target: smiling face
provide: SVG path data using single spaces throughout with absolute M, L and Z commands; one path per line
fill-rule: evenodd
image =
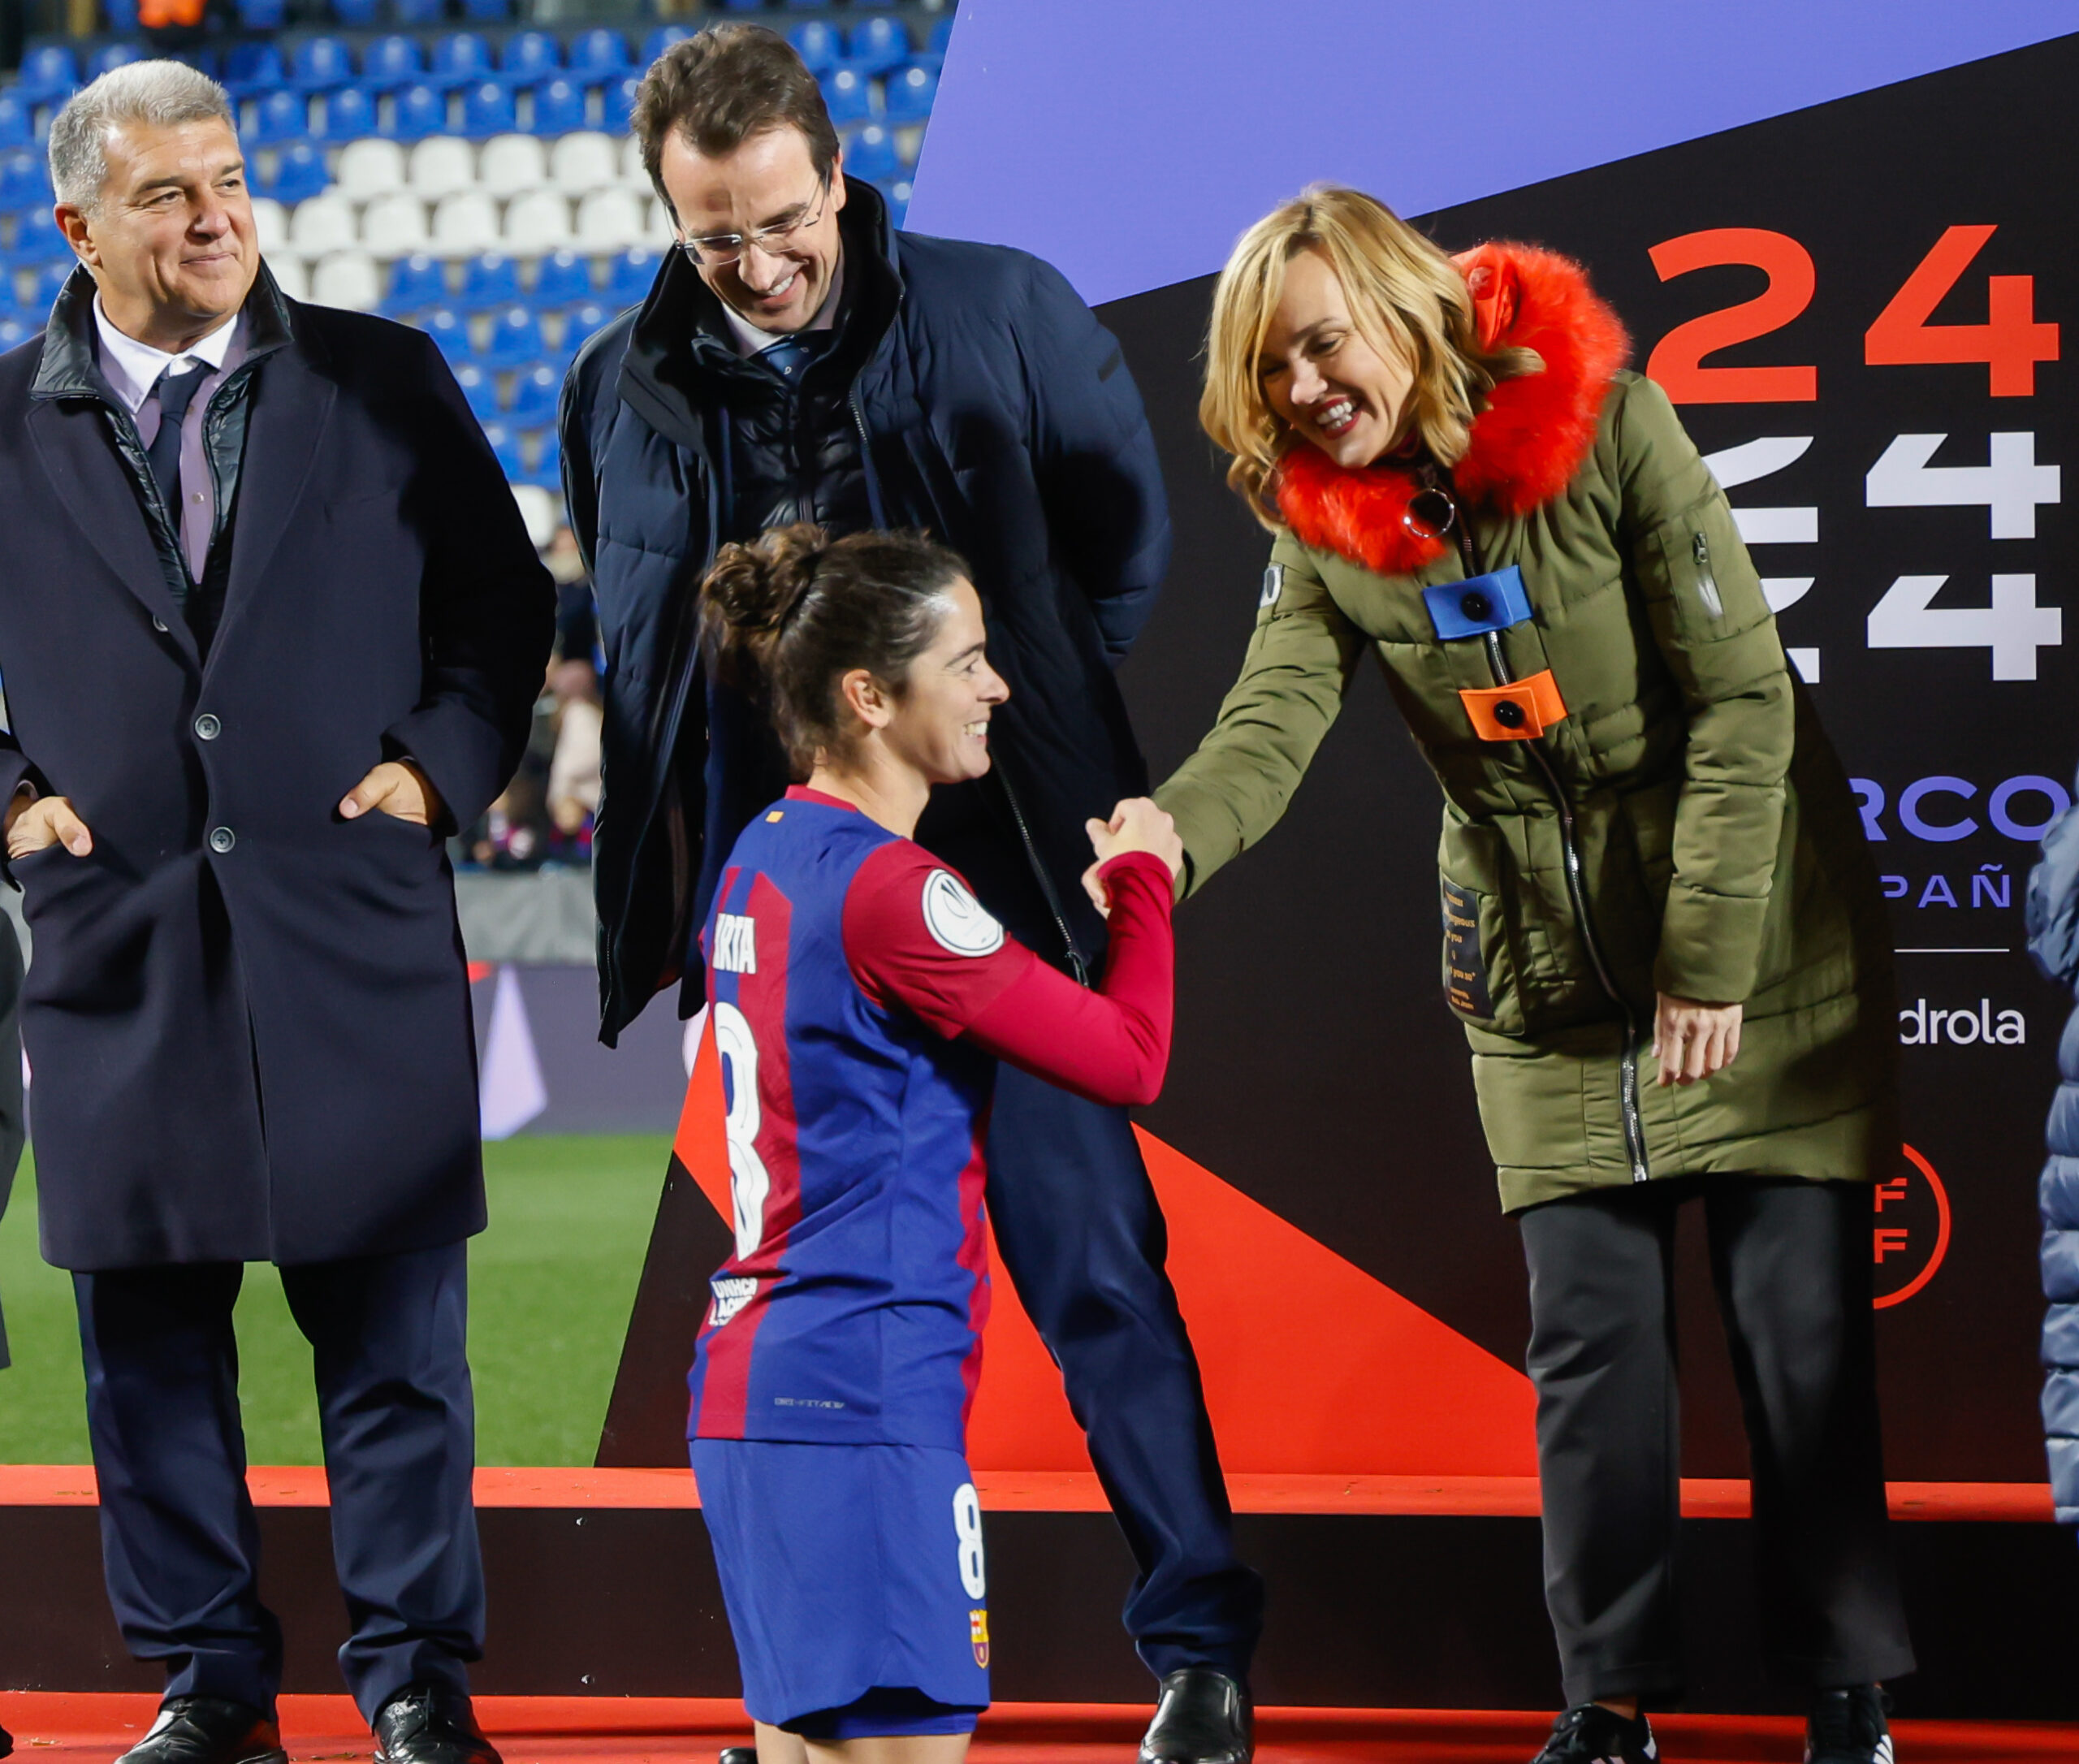
M 109 320 L 128 335 L 171 352 L 209 333 L 241 308 L 254 282 L 260 261 L 242 152 L 231 125 L 214 117 L 167 127 L 129 121 L 109 130 L 102 144 L 108 172 L 92 213 L 61 204 L 56 212 L 58 224 L 95 277 Z
M 992 709 L 1009 698 L 1009 688 L 986 660 L 984 617 L 978 594 L 969 582 L 956 577 L 947 591 L 949 604 L 931 645 L 912 661 L 899 694 L 886 701 L 887 720 L 879 732 L 885 752 L 930 785 L 949 784 L 982 776 L 991 767 L 987 733 Z
M 764 130 L 722 158 L 703 156 L 676 128 L 664 139 L 658 173 L 672 207 L 681 240 L 720 234 L 746 235 L 741 255 L 729 263 L 698 262 L 697 272 L 716 296 L 759 328 L 780 335 L 801 331 L 815 319 L 835 284 L 842 250 L 838 218 L 845 201 L 841 155 L 832 169 L 827 191 L 817 175 L 808 137 L 796 128 L 784 125 Z M 753 244 L 748 235 L 805 220 L 776 250 Z
M 1273 412 L 1300 437 L 1347 469 L 1368 466 L 1391 449 L 1400 439 L 1413 380 L 1412 364 L 1377 349 L 1357 331 L 1340 281 L 1325 257 L 1312 248 L 1299 251 L 1286 264 L 1282 293 L 1258 357 L 1258 368 L 1264 397 Z

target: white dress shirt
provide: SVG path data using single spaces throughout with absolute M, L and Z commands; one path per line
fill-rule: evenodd
M 179 514 L 182 548 L 191 577 L 199 583 L 205 569 L 214 516 L 214 487 L 204 437 L 207 404 L 219 386 L 245 357 L 241 314 L 237 314 L 184 352 L 171 355 L 126 335 L 109 322 L 97 292 L 93 308 L 100 345 L 100 366 L 111 388 L 134 418 L 142 443 L 149 449 L 160 430 L 158 383 L 166 372 L 196 361 L 210 368 L 186 411 L 182 431 L 179 465 L 184 502 Z
M 741 358 L 751 358 L 786 338 L 800 334 L 767 331 L 752 323 L 724 300 L 721 305 L 734 339 L 737 352 Z M 844 280 L 841 257 L 828 295 L 811 322 L 802 329 L 806 331 L 823 331 L 835 328 Z

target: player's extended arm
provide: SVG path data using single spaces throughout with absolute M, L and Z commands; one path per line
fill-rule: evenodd
M 843 931 L 848 964 L 867 996 L 884 1006 L 901 1005 L 949 1040 L 962 1037 L 992 1055 L 1093 1100 L 1109 1104 L 1148 1103 L 1158 1094 L 1167 1068 L 1173 1015 L 1173 946 L 1169 922 L 1174 890 L 1167 864 L 1149 853 L 1122 854 L 1101 871 L 1113 901 L 1105 975 L 1099 991 L 1084 989 L 1003 934 L 955 876 L 916 846 L 888 845 L 862 866 L 846 901 Z

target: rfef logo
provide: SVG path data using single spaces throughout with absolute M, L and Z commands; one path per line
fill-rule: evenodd
M 1899 1174 L 1874 1185 L 1874 1306 L 1882 1309 L 1901 1304 L 1922 1290 L 1934 1277 L 1946 1256 L 1951 1236 L 1951 1210 L 1946 1188 L 1930 1161 L 1910 1144 L 1902 1147 L 1905 1162 Z

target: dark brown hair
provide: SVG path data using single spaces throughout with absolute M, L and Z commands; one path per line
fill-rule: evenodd
M 660 198 L 671 206 L 659 175 L 665 140 L 674 129 L 698 153 L 706 158 L 725 158 L 752 137 L 776 128 L 791 126 L 806 136 L 818 179 L 828 181 L 841 148 L 819 84 L 796 52 L 780 36 L 761 26 L 728 22 L 710 26 L 668 48 L 642 76 L 630 123 L 641 145 L 643 165 Z
M 821 527 L 805 523 L 772 530 L 750 543 L 724 546 L 701 587 L 698 614 L 701 650 L 715 676 L 764 706 L 800 779 L 806 777 L 818 754 L 838 750 L 845 731 L 836 688 L 844 673 L 862 668 L 892 694 L 901 694 L 910 664 L 936 638 L 953 582 L 970 574 L 959 556 L 918 533 L 861 532 L 832 540 Z

